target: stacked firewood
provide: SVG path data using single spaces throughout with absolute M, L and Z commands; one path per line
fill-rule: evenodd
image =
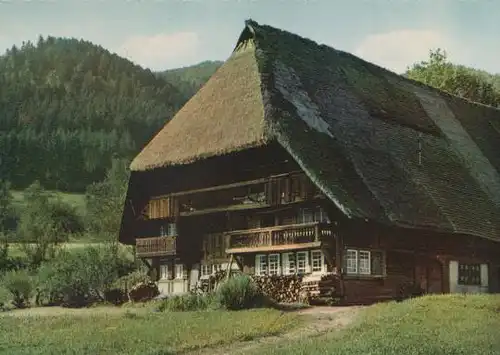
M 338 277 L 333 274 L 324 274 L 326 275 L 314 276 L 309 276 L 305 278 L 302 283 L 302 297 L 307 297 L 307 303 L 330 303 L 330 301 L 335 299 L 337 294 L 338 288 Z
M 254 276 L 253 279 L 260 290 L 267 296 L 277 302 L 292 303 L 301 301 L 301 276 L 293 275 L 289 275 L 285 276 Z

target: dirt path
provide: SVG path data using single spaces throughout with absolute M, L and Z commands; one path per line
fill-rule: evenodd
M 305 318 L 305 325 L 286 333 L 275 336 L 264 337 L 254 340 L 238 342 L 220 347 L 205 348 L 190 352 L 182 353 L 186 355 L 211 355 L 216 354 L 225 355 L 242 354 L 254 350 L 263 345 L 268 344 L 274 344 L 314 337 L 322 335 L 330 331 L 337 331 L 351 324 L 356 318 L 363 307 L 359 306 L 353 307 L 313 307 L 295 312 Z

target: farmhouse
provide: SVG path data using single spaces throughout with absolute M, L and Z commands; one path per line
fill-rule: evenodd
M 248 20 L 229 59 L 198 92 L 134 159 L 119 239 L 123 243 L 135 245 L 137 254 L 154 272 L 163 293 L 185 292 L 219 270 L 237 269 L 267 280 L 271 288 L 288 283 L 313 298 L 334 297 L 349 305 L 403 297 L 416 290 L 425 293 L 468 292 L 499 292 L 500 286 L 500 111 L 453 96 L 407 79 L 351 55 L 287 32 Z M 298 294 L 282 286 L 276 293 Z

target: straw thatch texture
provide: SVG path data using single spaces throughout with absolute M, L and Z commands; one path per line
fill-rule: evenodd
M 359 217 L 399 226 L 435 229 L 439 231 L 462 233 L 500 240 L 500 110 L 462 100 L 409 80 L 348 54 L 275 28 L 248 21 L 237 47 L 249 45 L 245 51 L 238 50 L 200 91 L 133 161 L 132 169 L 145 170 L 170 164 L 188 162 L 202 157 L 235 151 L 276 139 L 332 201 L 349 217 Z
M 151 141 L 132 162 L 131 169 L 136 171 L 145 170 L 176 164 L 185 164 L 204 157 L 212 156 L 261 145 L 265 142 L 264 117 L 263 104 L 260 87 L 260 78 L 257 67 L 253 47 L 248 46 L 238 50 L 229 59 L 209 80 L 199 91 Z

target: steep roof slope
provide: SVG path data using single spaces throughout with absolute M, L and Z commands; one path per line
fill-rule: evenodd
M 389 224 L 468 234 L 500 240 L 500 138 L 500 111 L 495 109 L 463 100 L 409 80 L 348 54 L 269 26 L 263 26 L 248 20 L 233 56 L 133 162 L 132 169 L 144 170 L 152 167 L 191 161 L 199 157 L 230 152 L 276 139 L 294 158 L 310 177 L 347 216 L 370 219 Z M 249 61 L 240 67 L 233 64 L 242 49 Z M 226 77 L 220 85 L 214 85 L 225 72 Z
M 253 46 L 250 45 L 234 53 L 226 62 L 166 125 L 139 154 L 133 161 L 131 165 L 131 170 L 146 170 L 174 164 L 185 164 L 204 157 L 222 154 L 237 150 L 258 146 L 265 143 L 264 110 L 260 87 L 260 79 Z

